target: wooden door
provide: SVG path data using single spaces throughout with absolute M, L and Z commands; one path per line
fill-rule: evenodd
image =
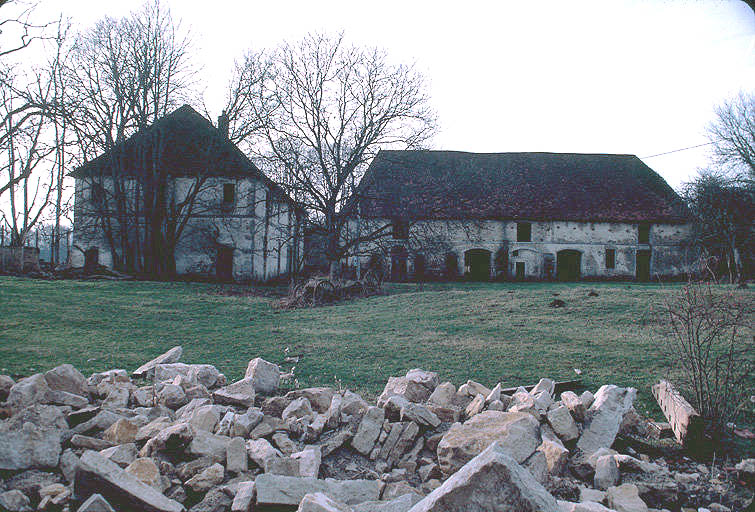
M 636 256 L 636 277 L 638 281 L 650 281 L 650 267 L 651 251 L 647 250 L 638 250 Z

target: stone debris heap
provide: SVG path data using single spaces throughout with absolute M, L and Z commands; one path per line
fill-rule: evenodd
M 673 472 L 665 460 L 619 453 L 612 448 L 618 433 L 642 431 L 645 423 L 632 407 L 636 389 L 605 385 L 595 392 L 555 394 L 554 381 L 543 378 L 533 389 L 504 393 L 500 384 L 491 389 L 471 380 L 458 387 L 440 380 L 436 373 L 415 369 L 400 377 L 390 377 L 375 406 L 351 391 L 320 387 L 280 392 L 281 373 L 278 366 L 259 358 L 250 361 L 244 379 L 230 383 L 213 365 L 180 363 L 182 348 L 176 347 L 131 373 L 119 368 L 85 377 L 69 364 L 16 381 L 0 375 L 0 400 L 5 419 L 0 422 L 0 509 L 12 511 L 102 511 L 195 512 L 297 510 L 302 512 L 511 511 L 573 512 L 675 510 L 694 503 L 718 512 L 737 508 L 726 481 L 711 492 L 706 465 L 693 473 Z M 719 503 L 700 502 L 714 495 Z M 752 472 L 752 462 L 741 467 Z

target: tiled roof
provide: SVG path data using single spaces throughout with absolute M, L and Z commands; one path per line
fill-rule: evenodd
M 370 217 L 421 219 L 503 219 L 629 222 L 660 222 L 679 223 L 688 221 L 687 210 L 678 196 L 663 179 L 634 155 L 538 153 L 478 153 L 412 150 L 408 151 L 381 151 L 372 162 L 360 184 L 359 190 L 362 215 Z

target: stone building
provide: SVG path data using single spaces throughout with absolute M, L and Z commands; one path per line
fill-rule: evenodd
M 635 279 L 642 280 L 680 275 L 689 270 L 696 254 L 688 242 L 690 233 L 687 209 L 668 184 L 636 156 L 603 154 L 509 153 L 481 154 L 449 151 L 381 151 L 369 166 L 358 188 L 359 216 L 349 223 L 348 236 L 355 236 L 391 224 L 388 236 L 360 245 L 346 260 L 352 266 L 382 263 L 394 281 L 431 274 L 449 277 L 460 275 L 476 280 L 497 279 Z
M 218 128 L 189 106 L 184 105 L 114 148 L 76 169 L 71 175 L 76 179 L 72 263 L 76 266 L 97 263 L 110 267 L 116 266 L 127 267 L 139 259 L 139 248 L 144 246 L 145 223 L 153 222 L 155 215 L 163 215 L 162 224 L 175 241 L 175 273 L 215 276 L 224 280 L 267 280 L 287 274 L 298 266 L 303 248 L 301 229 L 305 214 L 282 189 L 260 171 L 228 138 L 227 120 L 221 115 Z M 158 197 L 164 207 L 147 211 L 148 198 Z

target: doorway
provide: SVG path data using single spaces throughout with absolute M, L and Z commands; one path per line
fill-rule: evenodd
M 639 281 L 650 281 L 650 268 L 651 250 L 638 250 L 636 254 L 636 279 Z
M 407 264 L 408 254 L 406 249 L 402 246 L 395 246 L 391 248 L 391 280 L 393 281 L 402 282 L 407 280 Z
M 581 252 L 574 250 L 562 250 L 557 253 L 556 269 L 557 275 L 557 279 L 560 281 L 575 281 L 579 280 L 581 273 Z
M 486 281 L 490 279 L 491 259 L 491 251 L 483 249 L 472 249 L 465 252 L 465 268 L 467 276 L 470 280 L 477 281 Z
M 232 281 L 233 261 L 233 247 L 222 246 L 217 248 L 216 267 L 216 276 L 219 281 Z
M 84 254 L 85 260 L 84 267 L 87 269 L 92 269 L 98 266 L 99 262 L 99 250 L 97 247 L 93 247 L 86 250 Z

